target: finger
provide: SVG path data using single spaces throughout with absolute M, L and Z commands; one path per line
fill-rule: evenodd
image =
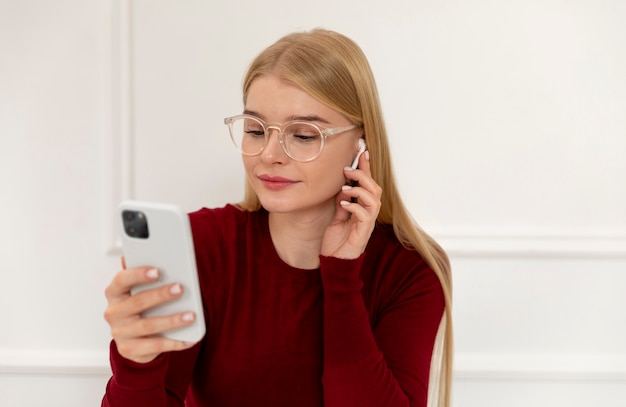
M 117 299 L 109 300 L 109 305 L 106 310 L 104 316 L 110 325 L 114 325 L 116 321 L 122 320 L 126 318 L 138 317 L 141 313 L 156 306 L 173 300 L 181 296 L 183 290 L 180 284 L 169 285 L 139 292 L 132 296 L 128 295 L 122 299 Z
M 183 288 L 179 283 L 175 283 L 143 291 L 135 294 L 127 299 L 128 306 L 127 307 L 130 312 L 130 315 L 138 314 L 156 306 L 171 301 L 180 297 L 183 292 Z
M 333 219 L 332 223 L 343 222 L 348 221 L 350 217 L 350 213 L 344 210 L 343 211 L 343 206 L 342 202 L 348 200 L 349 202 L 350 197 L 342 191 L 336 197 L 336 208 L 335 215 Z M 347 185 L 343 187 L 352 188 Z
M 378 210 L 380 209 L 380 198 L 382 194 L 382 189 L 375 183 L 373 183 L 367 187 L 359 186 L 352 187 L 347 185 L 342 187 L 342 193 L 340 194 L 342 199 L 353 203 L 357 203 L 369 209 Z
M 353 190 L 357 187 L 356 186 L 348 185 L 344 185 L 343 184 L 342 189 L 336 198 L 337 198 L 337 203 L 340 203 L 340 201 L 346 200 L 350 201 L 351 199 L 356 197 L 355 191 Z
M 183 312 L 181 313 L 165 316 L 142 318 L 137 318 L 130 320 L 126 323 L 118 325 L 111 329 L 112 336 L 117 339 L 147 337 L 156 335 L 174 329 L 190 325 L 196 320 L 194 312 Z
M 350 167 L 345 167 L 345 176 L 350 180 L 356 182 L 353 186 L 362 188 L 370 193 L 374 196 L 378 198 L 382 197 L 382 190 L 380 187 L 368 172 L 369 169 L 358 170 L 348 169 Z
M 349 214 L 346 216 L 352 216 L 362 225 L 374 225 L 380 211 L 381 205 L 380 198 L 373 195 L 363 188 L 357 187 L 348 188 L 341 191 L 350 198 L 339 201 L 344 213 Z
M 369 168 L 365 169 L 354 169 L 350 167 L 344 167 L 344 174 L 346 178 L 350 181 L 349 183 L 353 186 L 359 185 L 365 187 L 372 190 L 377 183 L 373 179 L 369 171 Z
M 360 223 L 364 223 L 365 222 L 373 224 L 372 220 L 375 220 L 368 210 L 368 209 L 359 203 L 353 202 L 346 200 L 342 200 L 340 203 L 341 207 L 349 214 Z
M 371 175 L 370 156 L 369 152 L 367 149 L 361 156 L 359 160 L 359 168 L 364 171 L 369 175 Z
M 149 267 L 142 267 L 140 268 L 124 269 L 116 274 L 116 275 L 105 291 L 105 295 L 107 299 L 112 300 L 121 297 L 125 297 L 130 294 L 130 289 L 134 286 L 145 283 L 153 282 L 158 279 L 159 273 L 157 269 Z

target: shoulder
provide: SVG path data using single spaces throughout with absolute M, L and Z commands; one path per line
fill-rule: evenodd
M 431 267 L 417 250 L 403 245 L 396 236 L 391 225 L 377 225 L 373 233 L 365 253 L 364 264 L 364 273 L 362 277 L 369 291 L 393 296 L 401 294 L 408 295 L 433 295 L 437 297 L 443 296 L 443 290 L 439 279 Z
M 212 241 L 223 242 L 235 238 L 246 225 L 253 212 L 243 210 L 232 204 L 227 205 L 219 208 L 203 208 L 193 212 L 189 213 L 190 223 L 194 240 L 203 241 Z
M 254 220 L 261 218 L 260 213 L 243 210 L 231 204 L 218 208 L 203 208 L 189 214 L 193 242 L 198 270 L 203 279 L 211 278 L 211 284 L 203 283 L 204 287 L 212 287 L 212 284 L 217 284 L 216 276 L 226 277 L 225 271 L 232 270 L 234 261 L 245 252 L 246 240 L 259 222 Z
M 226 206 L 218 208 L 202 208 L 196 211 L 188 213 L 192 226 L 200 224 L 215 223 L 220 223 L 235 222 L 248 216 L 249 212 L 243 210 L 232 204 L 227 204 Z
M 420 269 L 430 269 L 421 254 L 417 251 L 402 244 L 396 236 L 391 225 L 382 225 L 378 224 L 374 230 L 371 237 L 366 250 L 366 256 L 369 256 L 369 261 L 377 263 L 399 263 L 403 264 L 411 269 L 419 268 Z
M 209 219 L 214 218 L 243 217 L 247 216 L 250 212 L 241 209 L 237 206 L 233 204 L 228 204 L 224 206 L 217 208 L 202 208 L 196 211 L 188 213 L 192 221 L 200 221 Z

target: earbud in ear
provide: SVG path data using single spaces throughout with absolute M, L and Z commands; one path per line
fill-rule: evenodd
M 362 138 L 360 138 L 359 141 L 359 149 L 358 153 L 361 154 L 365 151 L 366 147 L 365 140 Z
M 357 155 L 354 160 L 351 167 L 355 170 L 358 166 L 359 159 L 361 155 L 365 152 L 366 148 L 366 144 L 364 139 L 360 137 L 359 142 L 359 148 L 357 154 Z

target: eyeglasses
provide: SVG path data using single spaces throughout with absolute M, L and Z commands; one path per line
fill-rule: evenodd
M 260 154 L 268 143 L 272 129 L 277 130 L 279 142 L 283 150 L 291 159 L 301 162 L 311 161 L 319 156 L 324 146 L 326 137 L 350 131 L 358 126 L 354 125 L 323 129 L 312 123 L 304 121 L 290 121 L 282 124 L 278 123 L 268 124 L 255 116 L 245 114 L 224 118 L 224 123 L 228 126 L 231 138 L 235 146 L 243 155 L 252 156 Z

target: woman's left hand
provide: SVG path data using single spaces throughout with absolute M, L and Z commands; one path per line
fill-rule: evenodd
M 375 225 L 381 206 L 382 189 L 371 176 L 369 157 L 367 150 L 359 159 L 359 168 L 355 170 L 350 167 L 344 168 L 345 177 L 350 180 L 358 182 L 357 186 L 352 187 L 347 185 L 343 187 L 341 192 L 337 195 L 335 215 L 325 232 L 322 240 L 321 255 L 346 259 L 358 258 L 364 251 Z

